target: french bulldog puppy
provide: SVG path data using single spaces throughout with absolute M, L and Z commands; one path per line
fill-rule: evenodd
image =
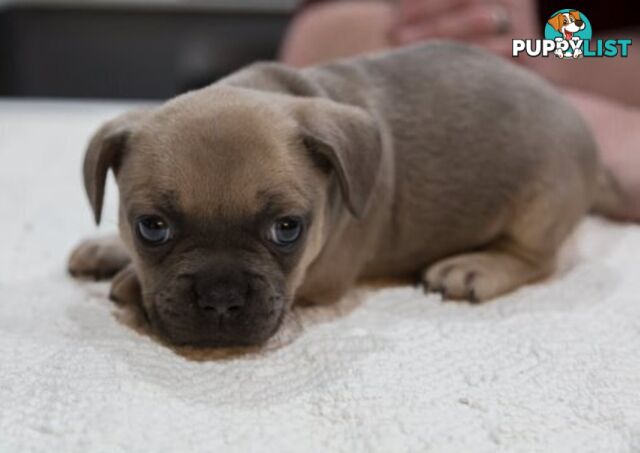
M 119 187 L 119 239 L 90 240 L 80 245 L 71 256 L 68 269 L 75 276 L 107 277 L 117 274 L 112 285 L 113 299 L 139 304 L 157 334 L 175 344 L 214 346 L 261 344 L 277 330 L 287 309 L 295 302 L 331 303 L 360 282 L 379 279 L 413 279 L 422 281 L 426 290 L 441 292 L 445 298 L 476 302 L 493 298 L 552 273 L 557 250 L 581 218 L 593 207 L 613 215 L 620 202 L 600 165 L 592 135 L 577 112 L 550 85 L 528 71 L 479 50 L 448 42 L 436 42 L 299 70 L 272 63 L 254 64 L 206 88 L 186 93 L 156 108 L 128 113 L 105 124 L 90 141 L 84 163 L 84 181 L 96 222 L 100 222 L 106 173 L 113 170 Z

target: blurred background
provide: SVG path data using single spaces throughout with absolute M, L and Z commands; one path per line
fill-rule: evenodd
M 47 0 L 0 0 L 0 96 L 144 99 L 164 99 L 184 91 L 204 85 L 252 61 L 274 58 L 297 0 Z
M 555 0 L 173 0 L 0 0 L 0 97 L 108 98 L 121 99 L 164 99 L 193 88 L 201 87 L 253 61 L 280 58 L 286 63 L 301 66 L 341 56 L 442 37 L 463 40 L 483 47 L 510 59 L 511 38 L 538 37 L 548 18 L 554 11 L 571 6 L 587 11 L 596 33 L 601 36 L 619 33 L 625 37 L 638 35 L 640 12 L 636 0 L 581 0 L 578 5 Z M 593 79 L 604 79 L 612 75 L 626 78 L 607 84 L 602 80 L 596 83 L 595 91 L 624 100 L 628 99 L 630 73 L 635 70 L 609 68 L 593 60 L 589 68 L 571 70 L 566 74 L 553 59 L 535 59 L 549 67 L 535 69 L 556 82 L 593 91 Z

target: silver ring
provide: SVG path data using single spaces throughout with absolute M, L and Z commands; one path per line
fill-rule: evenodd
M 493 16 L 496 26 L 496 33 L 501 35 L 509 32 L 511 28 L 511 21 L 507 9 L 503 5 L 495 4 L 493 11 Z

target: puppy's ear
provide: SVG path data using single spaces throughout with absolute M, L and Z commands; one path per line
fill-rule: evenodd
M 580 13 L 576 10 L 572 10 L 574 11 L 569 11 L 569 15 L 573 17 L 576 21 L 579 20 L 580 20 Z
M 111 168 L 116 172 L 131 129 L 136 122 L 145 115 L 146 111 L 134 111 L 122 115 L 102 126 L 92 137 L 85 154 L 83 172 L 85 189 L 93 211 L 96 224 L 100 223 L 107 171 Z
M 563 23 L 563 14 L 559 13 L 549 19 L 548 22 L 556 31 L 560 31 L 562 27 Z
M 303 140 L 308 149 L 327 161 L 337 175 L 342 195 L 351 213 L 358 218 L 362 217 L 368 207 L 373 190 L 376 184 L 382 156 L 382 147 L 377 125 L 372 116 L 363 109 L 323 99 L 309 99 L 296 102 L 295 114 Z

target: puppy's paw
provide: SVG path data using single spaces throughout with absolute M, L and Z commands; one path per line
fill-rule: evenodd
M 544 260 L 539 262 L 526 262 L 514 255 L 502 252 L 488 251 L 458 255 L 437 262 L 426 270 L 423 276 L 425 291 L 441 292 L 443 299 L 464 300 L 476 303 L 496 297 L 544 275 L 550 270 L 549 261 Z
M 490 282 L 484 282 L 490 278 L 477 260 L 466 260 L 455 257 L 439 261 L 426 270 L 423 276 L 423 282 L 425 287 L 425 291 L 437 292 L 442 294 L 443 299 L 454 300 L 464 300 L 475 303 L 490 297 L 492 293 L 483 287 L 490 286 Z
M 132 264 L 130 264 L 120 271 L 114 278 L 111 284 L 110 294 L 109 295 L 110 299 L 120 305 L 135 305 L 140 303 L 142 299 L 141 285 Z
M 77 278 L 85 278 L 97 280 L 110 278 L 128 265 L 130 261 L 129 255 L 119 238 L 115 237 L 102 238 L 86 240 L 81 243 L 75 248 L 70 257 L 68 263 L 68 269 L 70 274 Z

